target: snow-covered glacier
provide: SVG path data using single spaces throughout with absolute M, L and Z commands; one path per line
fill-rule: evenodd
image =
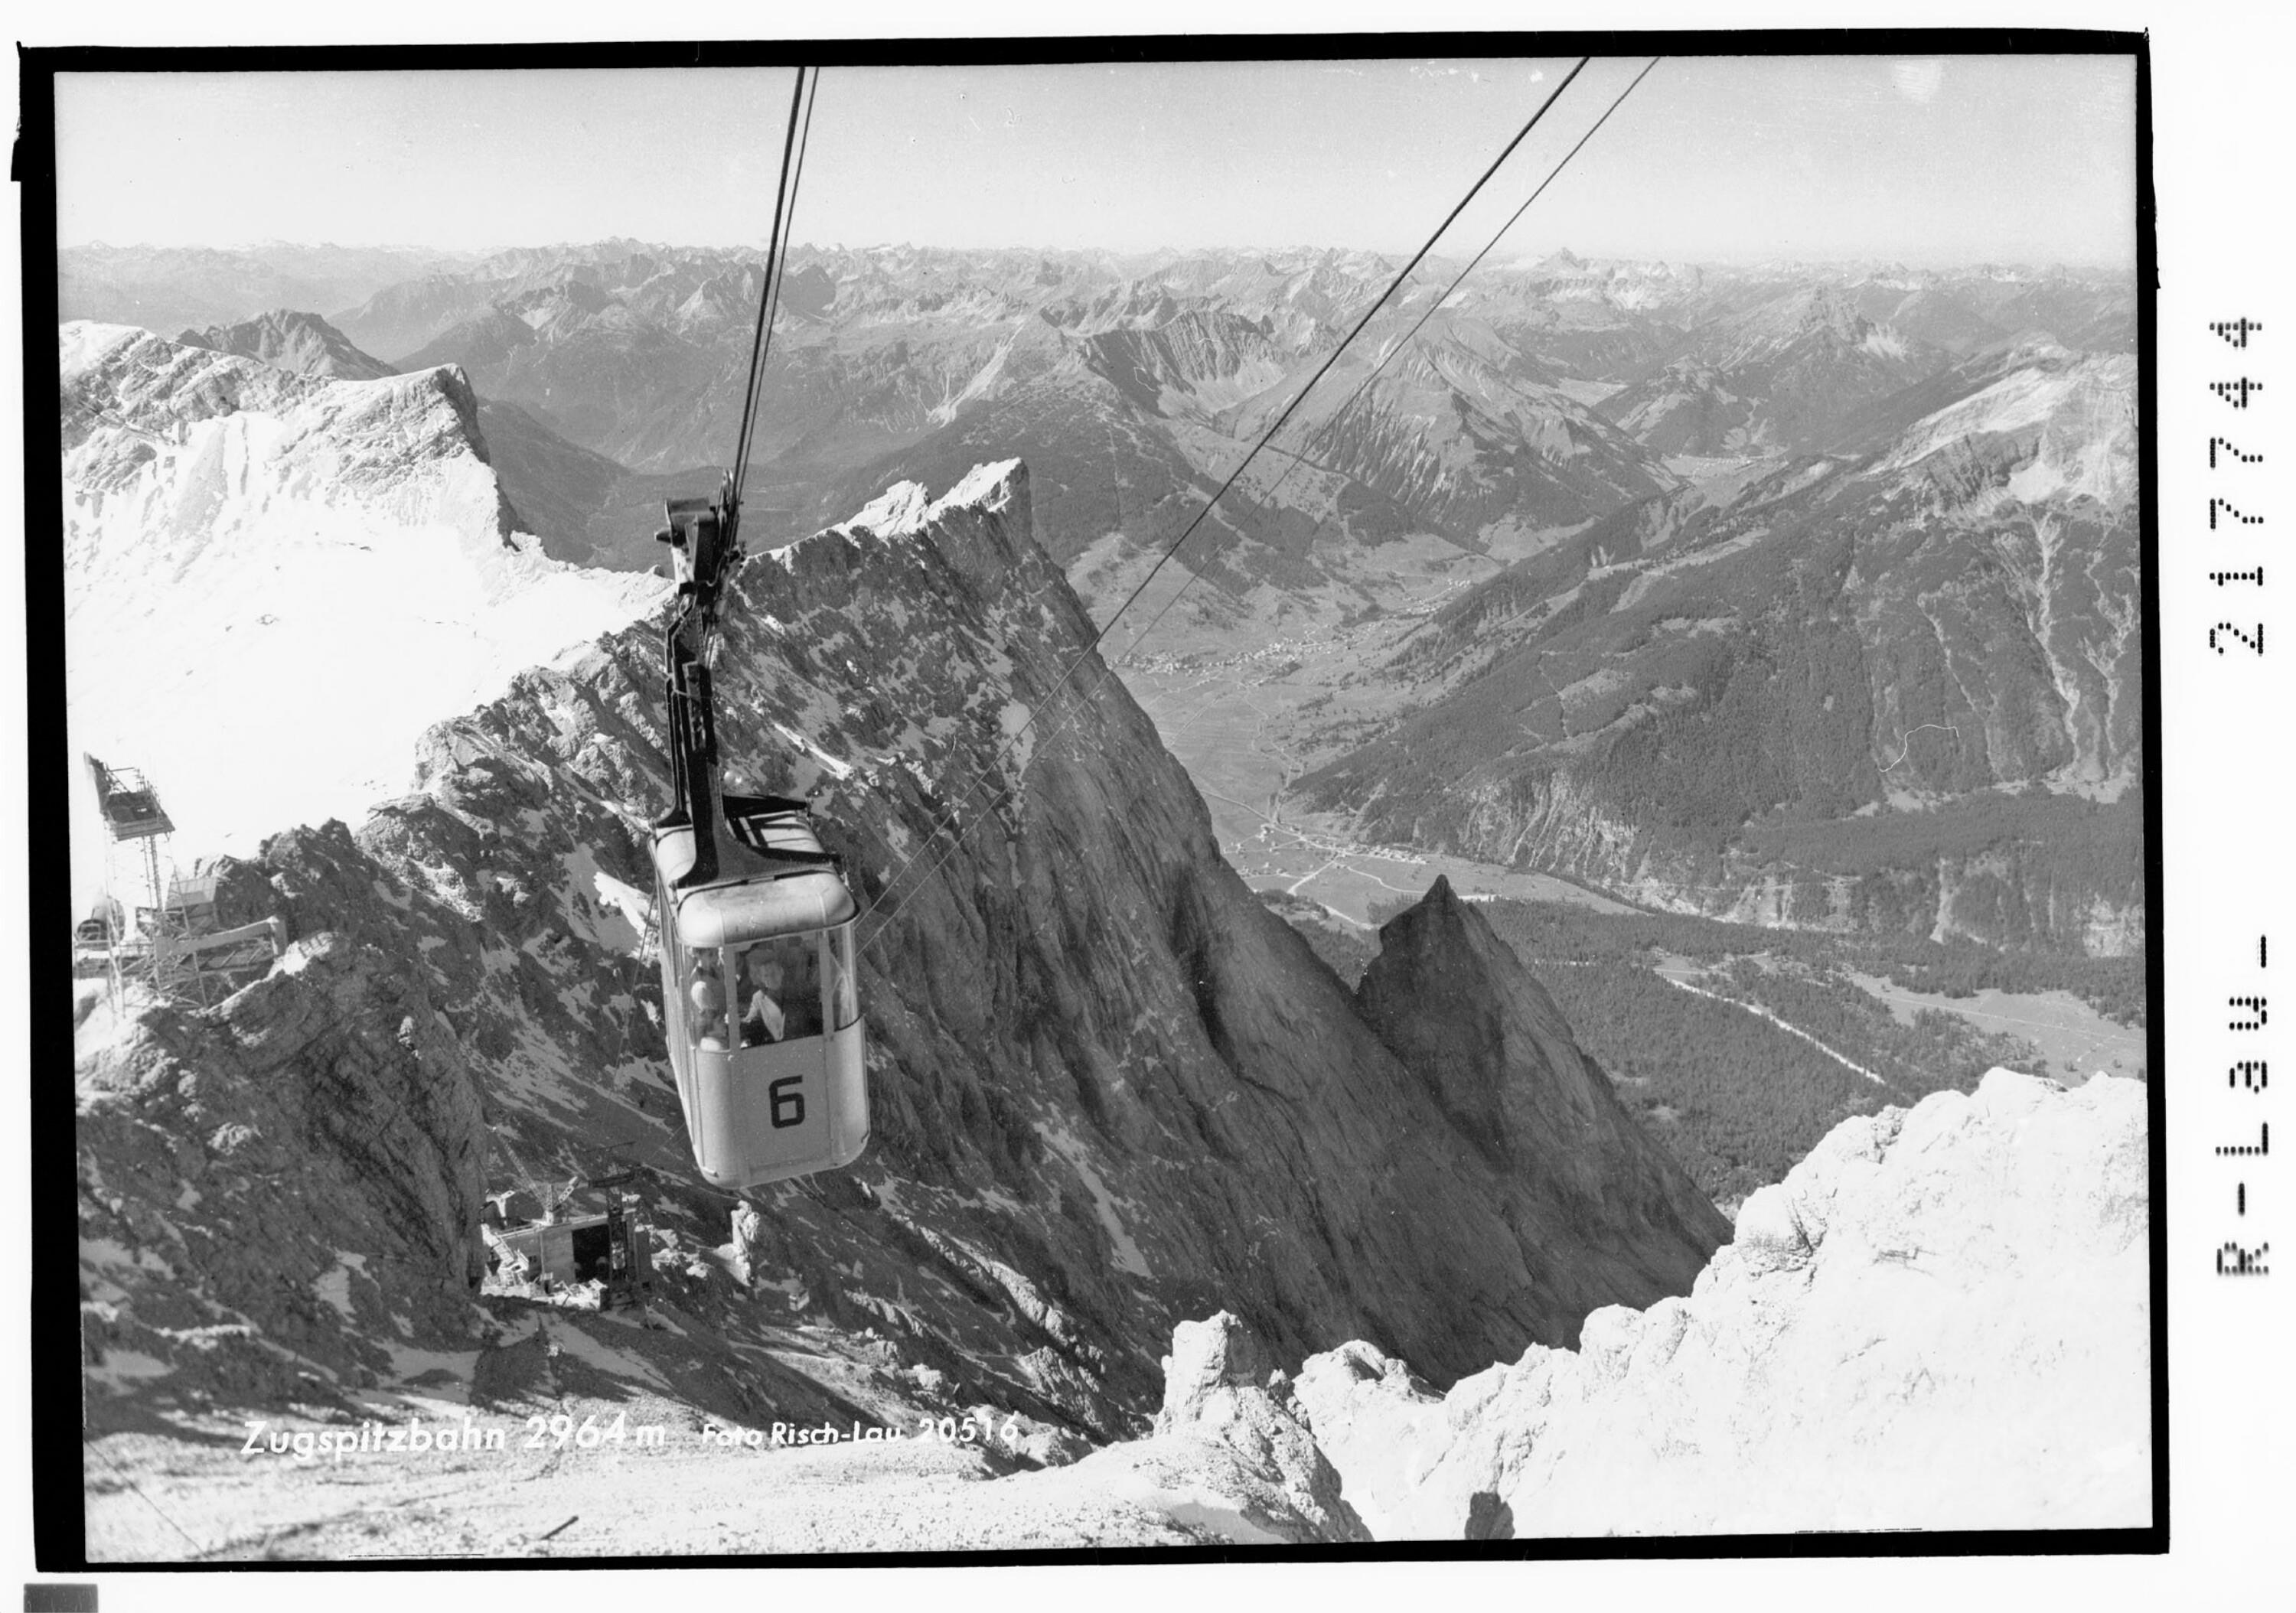
M 373 802 L 407 789 L 416 739 L 426 727 L 500 692 L 513 674 L 620 626 L 660 602 L 668 585 L 653 577 L 582 569 L 545 557 L 537 540 L 519 531 L 490 466 L 469 382 L 454 365 L 362 381 L 322 379 L 166 340 L 134 327 L 78 322 L 61 328 L 68 718 L 73 748 L 149 774 L 177 826 L 179 857 L 252 850 L 256 839 L 297 822 L 360 818 Z M 102 886 L 102 847 L 93 834 L 89 782 L 74 769 L 74 898 L 83 909 Z

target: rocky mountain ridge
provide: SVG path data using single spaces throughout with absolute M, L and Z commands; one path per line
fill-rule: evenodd
M 1634 504 L 1462 594 L 1412 640 L 1391 670 L 1432 696 L 1391 731 L 1300 782 L 1311 802 L 1357 811 L 1381 839 L 1447 847 L 1489 862 L 1559 868 L 1658 905 L 1721 917 L 2113 953 L 2142 942 L 2142 873 L 2136 813 L 2142 760 L 2133 360 L 2033 341 L 1972 357 L 1836 421 L 1816 452 L 1760 462 Z
M 282 307 L 231 325 L 214 325 L 201 331 L 186 330 L 175 338 L 179 345 L 201 347 L 234 354 L 302 374 L 365 381 L 396 373 L 398 370 L 357 348 L 340 331 L 315 315 Z
M 540 537 L 550 557 L 578 563 L 594 563 L 602 512 L 609 526 L 638 524 L 635 518 L 620 519 L 634 480 L 627 468 L 565 439 L 517 405 L 480 397 L 476 406 L 487 458 L 510 505 L 509 524 Z M 354 345 L 340 331 L 316 314 L 283 307 L 232 325 L 181 332 L 177 345 L 209 348 L 299 374 L 329 379 L 371 381 L 402 372 Z M 647 553 L 632 543 L 608 544 L 608 558 Z M 636 495 L 642 504 L 657 503 L 668 493 L 649 487 Z M 709 477 L 695 479 L 698 491 L 715 491 Z M 427 366 L 410 363 L 410 373 Z

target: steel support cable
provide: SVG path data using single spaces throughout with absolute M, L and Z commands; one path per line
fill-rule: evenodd
M 773 323 L 786 287 L 789 258 L 794 235 L 795 215 L 809 146 L 810 126 L 817 101 L 819 68 L 814 69 L 806 86 L 804 115 L 799 128 L 793 162 L 787 174 L 787 194 L 770 291 L 771 300 L 755 380 L 756 405 L 750 411 L 749 438 L 745 440 L 742 475 L 736 488 L 746 484 L 747 467 L 758 425 L 772 342 Z
M 781 311 L 781 291 L 790 281 L 790 238 L 797 230 L 797 188 L 806 176 L 806 146 L 813 138 L 813 103 L 820 98 L 823 69 L 814 68 L 813 86 L 806 96 L 806 120 L 797 132 L 797 167 L 790 170 L 790 211 L 781 222 L 781 255 L 776 256 L 772 283 L 772 301 L 765 323 L 765 342 L 758 352 L 758 403 L 765 399 L 765 365 L 774 353 L 774 315 Z M 734 474 L 734 521 L 742 510 L 742 488 L 749 486 L 749 458 L 758 434 L 758 410 L 750 408 L 748 436 L 742 442 L 742 462 Z
M 819 70 L 816 67 L 810 75 L 811 92 L 803 94 L 804 115 L 801 126 L 791 120 L 795 135 L 793 166 L 789 145 L 784 144 L 784 194 L 777 194 L 775 241 L 770 251 L 767 281 L 762 294 L 761 319 L 739 454 L 734 471 L 734 511 L 737 527 L 762 395 L 766 365 L 769 358 L 772 323 L 786 276 L 786 264 L 814 108 L 816 101 Z M 806 92 L 807 74 L 800 69 L 800 90 Z
M 775 266 L 778 253 L 791 159 L 798 130 L 806 73 L 800 66 L 793 87 L 781 168 L 778 176 L 775 211 L 769 233 L 758 319 L 742 397 L 742 405 L 733 468 L 737 485 L 746 461 L 766 338 L 771 319 Z
M 1408 346 L 1478 265 L 1489 254 L 1562 171 L 1663 58 L 1653 57 L 1561 160 L 1519 208 L 1432 302 L 1408 332 L 1381 357 L 1373 370 L 1292 459 L 1268 490 L 1270 503 L 1292 473 L 1334 431 L 1342 417 L 1364 396 L 1387 366 Z M 1122 651 L 1119 651 L 1111 667 L 1128 659 L 1199 577 L 1193 570 L 1182 585 Z
M 767 241 L 750 364 L 746 373 L 733 471 L 737 483 L 744 468 L 756 422 L 756 410 L 762 395 L 761 380 L 770 343 L 771 323 L 778 302 L 777 285 L 789 212 L 793 205 L 791 175 L 796 164 L 808 78 L 804 67 L 797 71 L 776 188 L 775 209 Z
M 1290 402 L 1142 580 L 1052 684 L 1053 698 L 1038 708 L 1001 744 L 962 798 L 927 831 L 926 843 L 939 835 L 988 781 L 993 769 L 1052 706 L 1059 704 L 1070 679 L 1163 568 L 1193 534 L 1352 343 L 1431 252 L 1438 242 L 1531 132 L 1592 59 L 1583 56 L 1538 108 Z M 864 947 L 873 943 L 908 898 L 906 893 L 876 925 Z M 922 878 L 930 878 L 964 840 L 963 832 L 926 869 Z M 899 866 L 885 888 L 889 893 L 914 862 L 914 853 Z M 1092 686 L 1095 693 L 1107 675 Z
M 1197 514 L 1071 665 L 1070 671 L 1111 632 L 1117 621 L 1203 522 L 1260 451 L 1265 448 L 1389 299 L 1393 297 L 1456 220 L 1547 112 L 1592 58 L 1582 57 L 1495 160 L 1283 410 Z

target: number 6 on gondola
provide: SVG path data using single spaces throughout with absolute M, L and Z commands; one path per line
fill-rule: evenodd
M 776 1128 L 791 1127 L 802 1125 L 806 1117 L 802 1089 L 803 1077 L 792 1075 L 780 1077 L 768 1085 L 770 1122 Z

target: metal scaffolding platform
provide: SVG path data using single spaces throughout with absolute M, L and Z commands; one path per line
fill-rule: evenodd
M 139 979 L 163 992 L 190 995 L 205 1006 L 218 989 L 227 993 L 251 972 L 266 970 L 285 946 L 285 925 L 276 916 L 226 929 L 217 927 L 213 874 L 182 875 L 174 866 L 168 847 L 175 827 L 151 782 L 133 768 L 110 766 L 90 755 L 83 757 L 94 785 L 98 812 L 106 834 L 106 895 L 95 912 L 74 929 L 75 968 L 91 964 L 107 972 L 116 1008 L 124 980 Z M 132 892 L 128 902 L 120 900 L 123 885 Z

